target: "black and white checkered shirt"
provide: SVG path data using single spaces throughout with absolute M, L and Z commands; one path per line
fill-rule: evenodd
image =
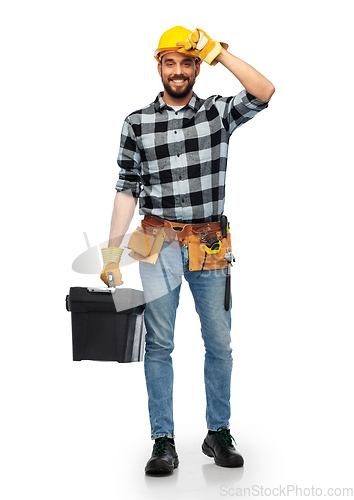
M 212 96 L 205 100 L 193 95 L 189 103 L 183 109 L 176 111 L 164 103 L 161 92 L 153 103 L 129 115 L 124 121 L 117 163 L 121 168 L 116 186 L 116 191 L 131 191 L 134 197 L 139 197 L 140 207 L 139 214 L 152 214 L 173 221 L 190 223 L 218 221 L 224 210 L 225 184 L 229 139 L 234 130 L 251 119 L 268 105 L 250 94 L 243 89 L 239 94 L 233 97 Z

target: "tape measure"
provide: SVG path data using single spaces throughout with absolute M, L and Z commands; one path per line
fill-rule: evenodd
M 200 274 L 197 276 L 197 280 L 203 272 L 206 259 L 208 254 L 210 255 L 212 254 L 216 254 L 220 252 L 222 243 L 221 242 L 217 237 L 213 237 L 206 241 L 204 249 L 205 251 L 205 255 Z
M 211 237 L 205 244 L 205 250 L 206 254 L 216 254 L 220 252 L 221 246 L 221 242 L 218 238 L 214 237 Z

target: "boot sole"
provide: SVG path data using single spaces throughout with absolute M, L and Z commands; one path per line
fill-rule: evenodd
M 202 450 L 205 455 L 209 457 L 214 459 L 215 464 L 219 466 L 233 468 L 239 467 L 243 467 L 244 463 L 244 461 L 241 455 L 237 462 L 228 462 L 230 463 L 224 462 L 220 462 L 216 457 L 214 452 L 212 448 L 208 446 L 206 442 L 204 441 L 202 445 Z
M 161 462 L 157 461 L 152 465 L 148 467 L 145 467 L 145 473 L 148 474 L 167 474 L 173 472 L 175 468 L 179 467 L 179 462 L 178 458 L 175 458 L 172 465 L 169 465 L 162 461 Z

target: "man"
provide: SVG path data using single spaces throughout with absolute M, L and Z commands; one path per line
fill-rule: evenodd
M 213 41 L 203 30 L 190 31 L 177 25 L 163 34 L 155 54 L 164 89 L 151 104 L 129 115 L 124 122 L 118 159 L 121 170 L 118 178 L 108 249 L 102 249 L 104 267 L 101 277 L 107 284 L 107 275 L 112 274 L 116 285 L 122 284 L 119 262 L 123 250 L 119 247 L 131 221 L 138 200 L 144 220 L 129 240 L 130 255 L 139 260 L 139 267 L 146 301 L 145 318 L 146 329 L 145 374 L 148 394 L 151 437 L 155 442 L 152 454 L 144 469 L 146 473 L 172 472 L 179 464 L 174 441 L 174 429 L 172 407 L 173 372 L 171 354 L 173 350 L 174 325 L 182 277 L 189 283 L 200 319 L 205 349 L 205 386 L 207 402 L 206 416 L 208 433 L 202 445 L 202 451 L 220 466 L 233 467 L 243 466 L 243 458 L 234 446 L 229 427 L 230 411 L 230 384 L 232 365 L 230 342 L 231 317 L 230 310 L 224 303 L 227 265 L 224 255 L 232 249 L 228 225 L 222 229 L 220 221 L 224 210 L 225 178 L 229 138 L 236 128 L 246 122 L 267 106 L 274 91 L 273 84 L 252 67 L 227 51 L 228 45 Z M 193 89 L 202 60 L 213 66 L 220 62 L 240 81 L 244 88 L 236 97 L 213 96 L 205 100 L 195 96 Z

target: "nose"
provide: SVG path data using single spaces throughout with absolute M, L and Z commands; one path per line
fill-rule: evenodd
M 178 62 L 175 69 L 176 74 L 183 74 L 183 65 L 179 63 Z

